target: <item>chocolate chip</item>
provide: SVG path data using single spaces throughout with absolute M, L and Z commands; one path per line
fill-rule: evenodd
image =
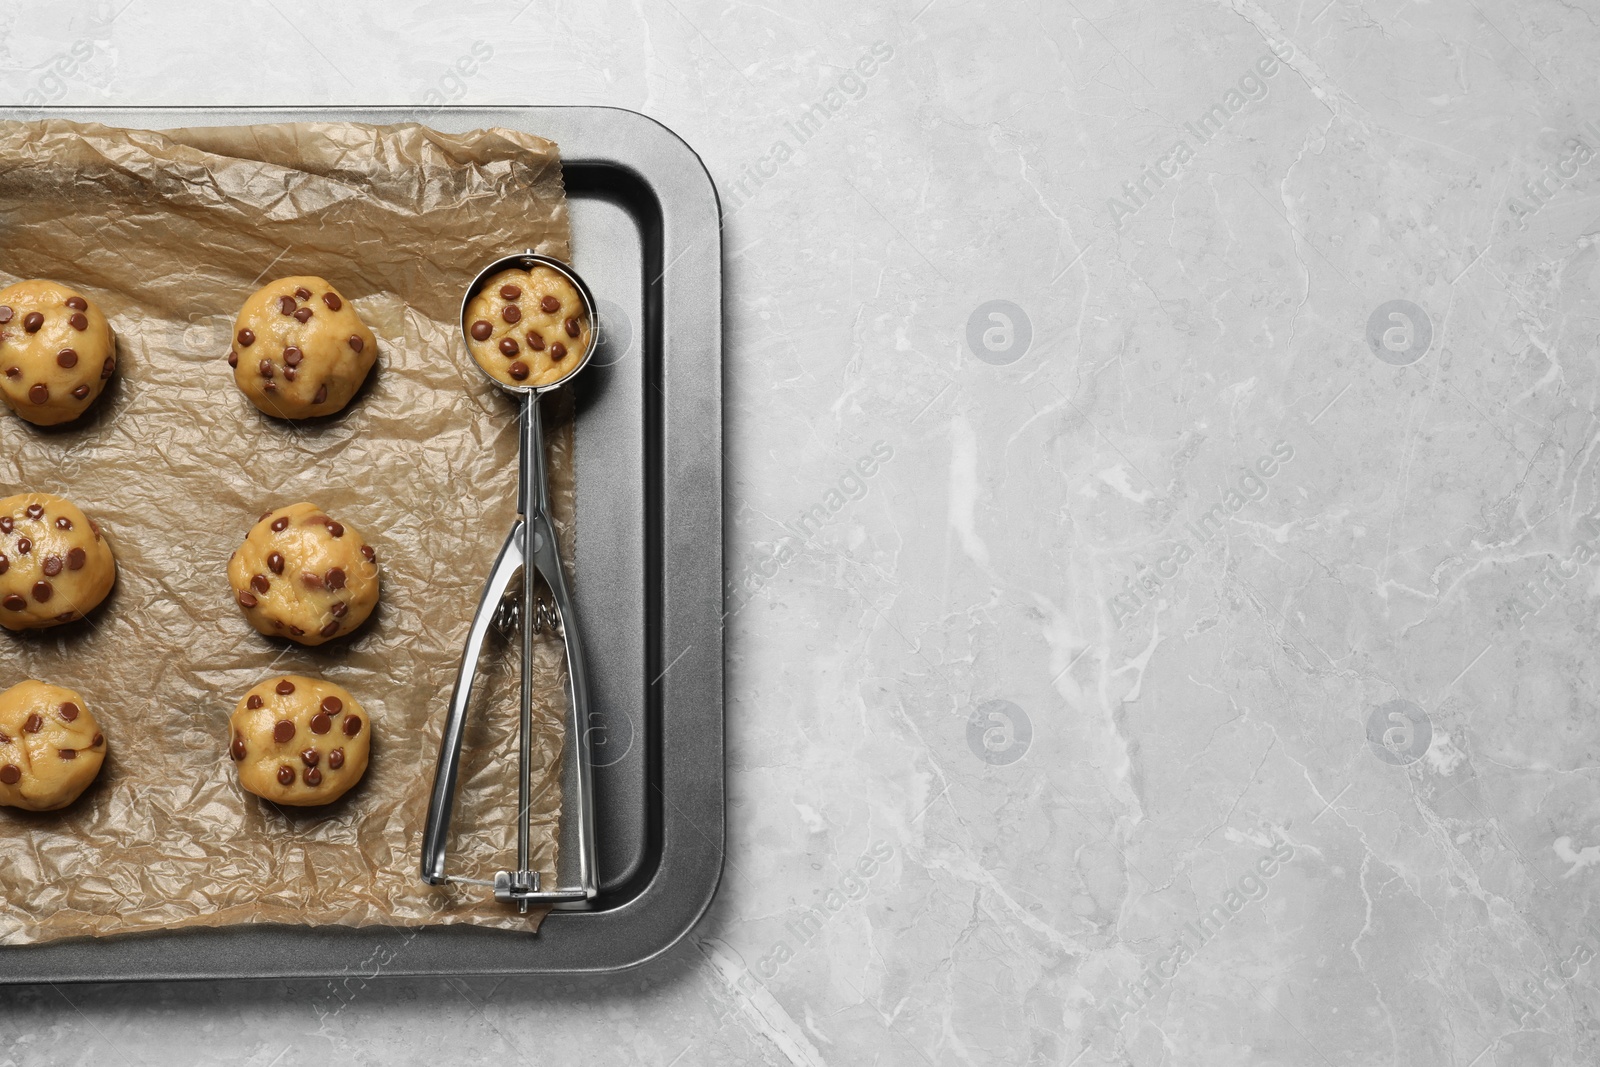
M 498 346 L 500 351 L 508 357 L 513 357 L 517 355 L 520 349 L 516 340 L 510 337 L 506 337 L 501 340 Z
M 319 786 L 322 783 L 323 777 L 320 771 L 314 767 L 306 770 L 303 777 L 306 785 L 313 787 Z
M 330 292 L 324 295 L 322 299 L 326 306 L 331 310 L 336 312 L 342 309 L 342 302 L 336 294 Z
M 345 760 L 345 755 L 342 748 L 335 748 L 328 754 L 328 767 L 332 770 L 337 770 L 343 767 Z
M 290 625 L 288 629 L 293 636 L 300 637 L 305 635 L 305 631 L 297 626 Z
M 258 694 L 251 694 L 247 700 L 247 708 L 253 710 L 259 709 L 264 706 L 264 699 Z
M 55 360 L 61 368 L 71 368 L 77 365 L 79 358 L 77 352 L 70 348 L 60 350 Z
M 292 766 L 283 763 L 280 767 L 277 773 L 277 779 L 280 785 L 287 786 L 292 785 L 295 779 L 295 774 Z
M 567 353 L 567 348 L 562 342 L 553 342 L 550 348 L 550 358 L 554 361 L 559 361 L 564 358 Z
M 282 555 L 276 551 L 269 554 L 267 561 L 269 569 L 275 574 L 282 575 L 284 568 L 284 559 Z
M 263 575 L 257 574 L 251 577 L 251 586 L 258 595 L 266 595 L 270 589 L 270 581 Z
M 252 345 L 256 338 L 254 332 L 247 328 L 239 330 L 236 336 L 238 344 L 242 347 L 248 347 Z
M 296 730 L 294 724 L 288 720 L 278 720 L 274 727 L 273 734 L 275 742 L 282 744 L 287 743 L 294 737 Z
M 59 755 L 62 760 L 74 760 L 77 754 L 76 750 L 68 748 L 59 749 Z
M 319 590 L 323 588 L 323 580 L 321 576 L 313 572 L 302 572 L 301 577 L 303 583 L 309 588 L 315 590 Z
M 530 331 L 527 335 L 527 341 L 530 347 L 534 351 L 543 351 L 545 347 L 544 337 L 535 331 Z
M 299 373 L 297 368 L 291 366 L 285 368 L 284 375 L 285 379 L 290 382 L 296 381 Z
M 231 756 L 236 761 L 242 761 L 246 758 L 247 750 L 246 745 L 242 737 L 235 737 L 231 746 Z
M 0 603 L 8 610 L 19 612 L 25 610 L 27 606 L 26 601 L 20 596 L 14 594 L 6 597 Z
M 519 361 L 512 363 L 508 369 L 508 373 L 514 380 L 521 381 L 525 379 L 529 376 L 529 369 L 526 364 Z
M 352 715 L 345 718 L 343 730 L 346 735 L 350 737 L 355 737 L 360 731 L 362 724 L 361 717 Z
M 67 556 L 67 568 L 72 571 L 81 570 L 86 563 L 86 553 L 84 549 L 76 547 L 70 550 Z
M 9 559 L 1 553 L 0 555 L 0 575 L 4 575 L 9 569 Z
M 329 570 L 325 577 L 327 588 L 334 590 L 344 589 L 346 582 L 346 575 L 343 569 L 335 567 Z
M 53 577 L 59 574 L 62 569 L 63 562 L 60 556 L 52 555 L 45 558 L 42 565 L 42 569 L 44 574 L 49 577 Z
M 28 537 L 21 537 L 17 543 L 17 549 L 19 556 L 26 555 L 30 553 L 34 543 Z
M 276 302 L 279 312 L 286 316 L 293 314 L 296 309 L 296 301 L 292 296 L 284 295 L 278 298 Z
M 473 339 L 480 341 L 486 340 L 491 336 L 493 328 L 491 323 L 481 319 L 474 322 L 470 329 L 470 333 Z
M 570 338 L 574 338 L 578 337 L 580 332 L 580 326 L 577 319 L 569 317 L 564 324 L 566 332 Z
M 334 538 L 340 538 L 345 534 L 345 529 L 340 523 L 330 520 L 326 523 L 326 527 L 330 535 Z
M 269 393 L 275 393 L 277 390 L 276 382 L 272 380 L 266 380 L 263 385 L 263 391 Z
M 14 519 L 10 516 L 0 516 L 0 533 L 10 534 L 14 527 Z
M 38 733 L 42 729 L 44 722 L 43 718 L 37 713 L 33 713 L 28 717 L 23 726 L 24 731 L 30 733 Z
M 341 713 L 343 709 L 342 700 L 335 696 L 328 696 L 322 700 L 320 706 L 322 711 L 328 715 L 335 715 Z
M 43 383 L 37 383 L 30 388 L 29 393 L 29 399 L 35 404 L 41 405 L 47 403 L 50 397 L 49 387 Z
M 332 726 L 332 721 L 327 715 L 319 712 L 317 715 L 313 716 L 310 722 L 310 727 L 313 733 L 320 735 L 328 733 Z
M 501 316 L 504 321 L 509 324 L 514 324 L 521 320 L 521 310 L 515 305 L 507 305 L 502 309 Z
M 70 531 L 73 527 L 71 520 L 64 516 L 60 516 L 55 520 L 55 524 L 58 529 L 65 531 Z
M 337 619 L 342 619 L 347 614 L 348 608 L 348 603 L 342 602 L 335 602 L 330 608 L 330 614 Z
M 70 317 L 69 322 L 73 329 L 80 331 L 85 331 L 88 326 L 88 321 L 85 315 L 81 313 L 75 313 Z
M 274 365 L 270 359 L 261 359 L 258 364 L 258 370 L 262 377 L 269 379 L 273 378 L 275 372 Z
M 303 352 L 298 347 L 290 346 L 285 349 L 283 357 L 285 364 L 291 367 L 296 367 L 300 365 L 303 360 Z
M 313 405 L 319 405 L 327 401 L 328 391 L 326 384 L 319 386 L 313 400 Z
M 32 312 L 24 317 L 24 327 L 27 333 L 35 333 L 42 327 L 44 320 L 43 314 L 37 312 Z
M 14 366 L 7 368 L 5 372 L 6 376 L 13 379 L 21 377 L 21 368 Z
M 35 600 L 40 603 L 46 603 L 53 597 L 53 586 L 48 581 L 40 580 L 33 585 L 32 594 Z
M 335 636 L 338 633 L 340 625 L 337 621 L 332 621 L 325 625 L 319 632 L 322 637 L 327 638 Z
M 0 782 L 9 785 L 16 785 L 20 780 L 22 772 L 18 766 L 14 764 L 8 764 L 0 769 Z M 330 766 L 332 766 L 332 761 L 330 757 Z M 4 309 L 9 312 L 10 309 Z
M 518 286 L 507 284 L 500 289 L 500 294 L 503 299 L 509 301 L 515 301 L 521 296 L 521 290 Z
M 75 399 L 82 400 L 87 398 L 90 393 L 90 387 L 87 385 L 80 385 L 72 390 L 71 394 Z
M 68 622 L 73 621 L 79 617 L 77 611 L 67 611 L 56 616 L 56 621 L 61 622 Z
M 104 743 L 104 739 L 101 733 L 97 732 L 95 735 L 90 747 L 99 747 Z
M 361 549 L 362 554 L 367 561 L 371 563 L 376 563 L 376 556 L 375 551 L 371 546 L 363 545 Z
M 311 291 L 303 287 L 297 287 L 294 294 L 301 301 L 309 300 L 312 295 Z
M 358 354 L 362 352 L 364 348 L 364 341 L 359 335 L 351 335 L 348 339 L 348 343 L 352 350 Z
M 75 703 L 69 701 L 62 703 L 59 707 L 59 711 L 63 720 L 70 723 L 76 720 L 80 714 L 80 710 Z
M 293 682 L 287 679 L 283 679 L 278 682 L 275 688 L 275 692 L 279 695 L 287 696 L 293 694 L 296 688 Z
M 41 504 L 33 503 L 26 507 L 26 514 L 28 518 L 38 520 L 42 518 L 44 514 L 44 508 Z
M 109 379 L 113 374 L 115 367 L 115 356 L 108 356 L 105 360 L 103 364 L 101 375 L 102 380 Z
M 301 752 L 300 757 L 303 763 L 308 767 L 315 767 L 320 759 L 320 753 L 315 747 L 309 747 Z M 313 728 L 315 728 L 315 719 L 313 719 Z
M 257 599 L 254 595 L 247 591 L 240 591 L 237 596 L 238 603 L 243 607 L 247 609 L 252 609 L 256 607 L 258 603 Z
M 287 528 L 289 524 L 289 518 L 285 516 L 277 519 L 271 525 L 272 532 L 281 532 Z
M 313 316 L 313 312 L 311 308 L 307 307 L 301 307 L 293 313 L 293 317 L 298 321 L 302 323 L 307 323 Z
M 561 303 L 555 296 L 547 295 L 541 299 L 540 305 L 542 310 L 547 313 L 554 313 L 560 310 Z
M 230 350 L 227 360 L 231 368 L 237 368 L 238 364 L 238 352 Z
M 65 305 L 68 307 L 78 311 L 86 311 L 88 306 L 86 301 L 82 298 L 77 296 L 66 298 Z
M 14 316 L 14 310 L 9 306 L 0 306 L 0 324 L 9 323 Z

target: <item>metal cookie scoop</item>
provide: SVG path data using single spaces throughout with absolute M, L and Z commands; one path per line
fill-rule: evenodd
M 526 912 L 530 904 L 580 905 L 598 891 L 592 789 L 592 765 L 587 733 L 589 698 L 584 653 L 550 515 L 539 397 L 573 379 L 589 361 L 598 329 L 594 298 L 580 277 L 565 263 L 529 251 L 500 258 L 479 271 L 461 301 L 462 338 L 468 340 L 468 305 L 490 277 L 505 269 L 547 267 L 564 276 L 580 295 L 592 339 L 565 377 L 545 385 L 513 386 L 488 375 L 498 387 L 521 398 L 518 516 L 497 558 L 472 623 L 444 729 L 423 842 L 422 877 L 428 884 L 468 884 L 492 887 L 496 898 Z M 519 778 L 516 870 L 499 870 L 492 881 L 445 874 L 445 859 L 467 712 L 483 647 L 491 626 L 519 627 L 522 663 L 519 741 Z M 539 872 L 530 869 L 529 824 L 533 686 L 530 668 L 534 634 L 548 626 L 565 638 L 569 711 L 562 754 L 561 781 L 563 794 L 555 888 L 543 888 Z M 553 607 L 535 595 L 530 565 L 549 585 Z

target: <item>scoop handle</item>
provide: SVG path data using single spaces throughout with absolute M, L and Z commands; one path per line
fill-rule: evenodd
M 598 894 L 598 884 L 589 729 L 591 719 L 586 657 L 549 510 L 541 418 L 536 394 L 526 395 L 520 421 L 521 476 L 519 482 L 519 517 L 498 555 L 472 623 L 447 714 L 424 833 L 421 874 L 426 883 L 437 885 L 459 882 L 496 886 L 496 897 L 527 907 L 535 902 L 578 907 Z M 494 882 L 445 875 L 445 862 L 467 714 L 485 641 L 513 586 L 520 581 L 519 619 L 522 671 L 519 716 L 519 774 L 516 871 L 500 871 Z M 531 870 L 530 841 L 532 709 L 532 638 L 542 614 L 535 602 L 533 572 L 542 576 L 550 589 L 567 663 L 565 686 L 569 713 L 563 738 L 561 771 L 562 807 L 558 833 L 556 888 L 542 891 L 537 874 Z
M 536 535 L 532 562 L 550 589 L 564 643 L 567 668 L 565 686 L 569 713 L 563 737 L 561 772 L 562 806 L 558 835 L 557 886 L 550 898 L 577 902 L 594 898 L 598 894 L 596 837 L 594 824 L 593 769 L 589 735 L 591 727 L 590 699 L 584 646 L 559 557 L 554 530 L 547 514 L 531 520 Z
M 556 889 L 543 893 L 525 894 L 527 899 L 581 904 L 598 893 L 590 743 L 590 698 L 583 642 L 561 562 L 555 529 L 550 514 L 544 445 L 538 395 L 525 396 L 521 425 L 521 483 L 519 498 L 525 525 L 523 554 L 550 589 L 565 650 L 568 715 L 563 739 L 560 777 L 562 794 L 556 865 Z M 531 744 L 532 725 L 531 626 L 523 627 L 523 683 L 520 749 L 521 774 L 518 821 L 519 869 L 528 871 Z M 536 619 L 531 578 L 524 583 L 523 620 Z
M 468 708 L 485 642 L 508 591 L 523 569 L 524 522 L 519 520 L 513 527 L 497 557 L 470 629 L 444 727 L 424 834 L 421 872 L 423 880 L 429 884 L 440 885 L 447 883 L 444 867 Z

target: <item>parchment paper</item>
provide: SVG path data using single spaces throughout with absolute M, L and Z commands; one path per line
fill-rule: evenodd
M 37 276 L 64 281 L 99 301 L 119 337 L 119 374 L 86 418 L 65 429 L 39 430 L 6 413 L 0 417 L 0 496 L 33 489 L 63 494 L 104 526 L 121 568 L 116 590 L 86 622 L 33 634 L 0 633 L 0 687 L 33 677 L 78 689 L 100 721 L 110 752 L 98 783 L 67 811 L 38 815 L 0 808 L 0 942 L 15 944 L 72 936 L 251 922 L 417 925 L 460 922 L 533 930 L 542 916 L 517 917 L 484 890 L 430 889 L 419 878 L 421 834 L 446 702 L 483 581 L 515 514 L 516 403 L 490 386 L 461 347 L 456 319 L 462 288 L 485 261 L 524 247 L 567 259 L 569 232 L 558 150 L 552 142 L 503 129 L 448 136 L 416 126 L 313 124 L 142 132 L 57 121 L 0 124 L 0 284 Z M 231 600 L 224 565 L 262 510 L 309 499 L 360 531 L 379 553 L 383 585 L 378 612 L 353 638 L 312 650 L 256 635 Z M 352 300 L 380 340 L 379 361 L 367 386 L 341 415 L 295 424 L 262 417 L 235 388 L 226 361 L 234 317 L 248 294 L 272 277 L 321 274 Z M 247 687 L 276 672 L 318 675 L 345 685 L 371 713 L 375 749 L 364 782 L 327 808 L 280 809 L 240 790 L 225 751 L 228 715 Z M 449 870 L 482 878 L 514 863 L 517 653 L 497 640 L 467 736 Z M 534 866 L 553 877 L 563 705 L 560 643 L 536 640 Z M 554 515 L 570 562 L 573 536 L 572 421 L 560 413 L 548 430 Z

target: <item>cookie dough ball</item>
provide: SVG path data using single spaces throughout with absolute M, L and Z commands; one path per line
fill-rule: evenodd
M 517 387 L 547 386 L 560 381 L 582 364 L 591 342 L 592 327 L 578 291 L 564 275 L 543 264 L 529 271 L 513 268 L 493 274 L 468 304 L 465 315 L 470 351 L 477 362 L 496 380 Z
M 260 682 L 240 701 L 230 719 L 229 755 L 237 765 L 241 787 L 276 804 L 303 806 L 326 804 L 340 797 L 361 779 L 368 764 L 371 730 L 369 717 L 346 689 L 332 683 L 293 674 Z
M 77 291 L 54 281 L 28 280 L 0 289 L 0 396 L 22 418 L 37 425 L 50 426 L 69 422 L 81 416 L 102 392 L 116 368 L 115 335 L 100 308 Z
M 313 503 L 301 503 L 265 513 L 230 560 L 228 574 L 236 600 L 255 629 L 270 636 L 286 636 L 306 646 L 315 646 L 357 629 L 369 616 L 379 600 L 380 578 L 376 554 L 357 530 L 333 519 Z
M 81 619 L 103 601 L 115 582 L 116 568 L 111 549 L 97 524 L 69 501 L 51 494 L 31 493 L 0 499 L 0 624 L 13 631 L 51 627 Z
M 236 321 L 233 345 L 228 358 L 237 386 L 264 413 L 278 418 L 301 419 L 332 414 L 343 409 L 361 386 L 376 359 L 376 339 L 347 300 L 326 280 L 311 275 L 278 279 L 261 288 L 247 300 Z
M 73 802 L 95 780 L 108 750 L 102 732 L 82 697 L 72 690 L 29 679 L 0 694 L 0 805 L 39 811 L 57 810 Z

